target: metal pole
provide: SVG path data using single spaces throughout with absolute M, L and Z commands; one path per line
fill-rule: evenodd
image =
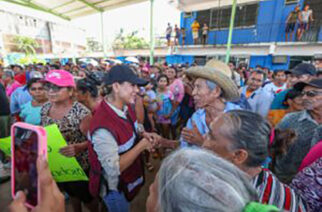
M 233 4 L 232 7 L 230 23 L 228 39 L 227 45 L 226 58 L 225 62 L 228 64 L 230 58 L 231 48 L 232 35 L 233 33 L 234 24 L 236 9 L 236 4 L 237 0 L 233 0 Z
M 105 12 L 101 12 L 100 14 L 101 22 L 101 39 L 103 50 L 103 54 L 105 58 L 106 52 L 106 45 L 104 35 L 104 18 L 103 13 Z
M 153 25 L 154 27 L 153 22 L 153 14 L 154 0 L 150 0 L 150 65 L 153 65 L 154 63 L 154 34 Z

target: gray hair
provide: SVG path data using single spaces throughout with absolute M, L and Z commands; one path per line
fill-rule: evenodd
M 244 173 L 231 163 L 206 150 L 198 149 L 189 149 L 187 148 L 176 151 L 164 160 L 159 171 L 159 200 L 161 212 L 190 212 L 201 211 L 205 212 L 222 211 L 240 212 L 249 201 L 257 200 L 257 193 L 250 184 L 250 179 L 248 179 Z
M 250 167 L 256 167 L 261 165 L 265 160 L 269 154 L 268 146 L 269 142 L 269 137 L 271 129 L 270 124 L 260 115 L 256 113 L 249 111 L 237 110 L 233 110 L 226 113 L 222 116 L 224 123 L 220 129 L 225 137 L 232 141 L 231 149 L 245 149 L 248 153 L 248 158 L 245 164 Z
M 216 83 L 212 82 L 214 81 L 206 80 L 206 83 L 209 89 L 212 91 L 217 87 Z
M 8 70 L 4 71 L 4 76 L 7 77 L 11 77 L 9 78 L 13 79 L 15 75 L 13 71 L 11 70 Z

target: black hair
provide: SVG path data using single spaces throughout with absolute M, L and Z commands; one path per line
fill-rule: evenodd
M 285 70 L 284 70 L 278 69 L 280 70 L 276 70 L 274 71 L 272 76 L 273 78 L 274 79 L 277 74 L 281 72 L 283 72 L 286 76 Z
M 59 65 L 56 64 L 52 64 L 50 65 L 52 69 L 54 69 L 58 70 L 60 68 Z
M 94 72 L 90 73 L 87 71 L 85 71 L 85 73 L 87 77 L 83 79 L 77 81 L 76 85 L 78 90 L 82 91 L 84 93 L 89 92 L 92 97 L 95 98 L 98 96 L 98 86 L 102 85 L 103 73 L 99 72 Z
M 177 74 L 179 70 L 178 70 L 177 66 L 173 65 L 171 66 L 169 66 L 168 69 L 173 69 L 175 72 L 175 79 L 177 76 Z
M 89 92 L 91 96 L 91 97 L 96 98 L 98 95 L 98 89 L 95 83 L 91 80 L 87 78 L 79 80 L 78 80 L 76 84 L 77 90 L 81 91 L 83 93 Z
M 27 89 L 29 90 L 34 83 L 42 82 L 40 81 L 43 79 L 39 78 L 33 78 L 29 80 L 26 86 Z
M 169 79 L 166 75 L 162 74 L 157 78 L 157 82 L 159 82 L 161 78 L 166 78 L 168 85 L 169 83 Z
M 16 67 L 20 69 L 21 70 L 23 70 L 23 67 L 19 65 L 13 65 Z
M 249 76 L 250 76 L 254 73 L 263 75 L 263 81 L 265 81 L 266 77 L 266 75 L 264 71 L 260 70 L 253 70 L 255 71 L 251 71 Z
M 303 93 L 299 90 L 292 88 L 294 89 L 289 90 L 286 95 L 284 99 L 283 105 L 288 106 L 289 106 L 287 102 L 288 99 L 292 100 L 296 98 L 297 97 L 301 96 L 302 94 Z

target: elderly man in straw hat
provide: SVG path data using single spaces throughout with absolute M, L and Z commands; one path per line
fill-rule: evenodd
M 235 109 L 242 109 L 237 105 L 230 102 L 239 100 L 239 94 L 237 86 L 231 78 L 231 70 L 226 64 L 215 60 L 211 60 L 204 66 L 198 66 L 192 67 L 185 71 L 186 75 L 194 80 L 194 87 L 192 94 L 196 107 L 196 111 L 188 121 L 186 126 L 182 131 L 180 142 L 180 146 L 183 147 L 194 145 L 201 146 L 204 140 L 202 136 L 209 132 L 208 127 L 211 121 L 222 113 Z M 173 145 L 173 141 L 162 139 L 162 146 L 169 146 Z
M 211 59 L 204 67 L 199 66 L 193 67 L 186 71 L 186 75 L 195 79 L 194 82 L 194 88 L 192 94 L 196 107 L 196 111 L 189 120 L 186 127 L 182 131 L 182 135 L 180 141 L 180 146 L 185 147 L 192 144 L 200 146 L 202 145 L 204 139 L 201 137 L 209 131 L 208 127 L 211 121 L 222 113 L 234 109 L 240 109 L 240 106 L 230 103 L 239 99 L 239 95 L 238 88 L 231 78 L 232 73 L 229 67 L 225 63 Z

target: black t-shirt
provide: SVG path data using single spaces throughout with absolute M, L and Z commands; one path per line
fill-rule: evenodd
M 3 116 L 10 115 L 10 110 L 8 98 L 7 98 L 4 86 L 0 83 L 0 116 Z

